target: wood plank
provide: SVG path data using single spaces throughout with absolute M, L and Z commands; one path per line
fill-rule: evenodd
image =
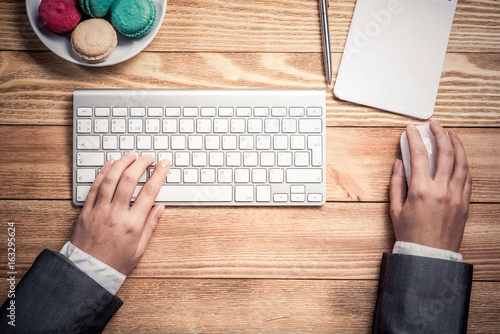
M 405 126 L 410 122 L 421 123 L 410 118 L 336 99 L 325 81 L 321 54 L 266 54 L 238 54 L 176 53 L 172 54 L 152 53 L 143 53 L 129 61 L 119 65 L 103 68 L 85 68 L 65 61 L 47 52 L 0 52 L 0 124 L 17 124 L 72 125 L 72 96 L 74 88 L 112 88 L 131 89 L 135 88 L 200 89 L 301 89 L 306 88 L 327 89 L 327 125 L 332 126 Z M 447 54 L 435 109 L 434 119 L 447 126 L 470 127 L 500 127 L 500 57 L 496 54 Z M 340 62 L 341 54 L 333 54 L 334 79 Z
M 70 199 L 72 182 L 72 128 L 64 126 L 0 126 L 0 181 L 0 199 Z M 404 129 L 400 128 L 345 128 L 327 127 L 327 201 L 389 201 L 388 194 L 389 181 L 392 173 L 392 165 L 396 158 L 400 158 L 399 145 L 400 136 Z M 500 171 L 498 167 L 500 162 L 500 129 L 465 128 L 456 130 L 462 139 L 466 148 L 474 183 L 472 198 L 472 202 L 500 202 Z
M 225 333 L 229 332 L 248 333 L 371 333 L 373 314 L 377 291 L 377 281 L 367 280 L 270 280 L 248 279 L 139 279 L 129 278 L 117 294 L 125 303 L 107 326 L 104 333 L 126 332 L 169 333 Z M 472 290 L 468 322 L 468 333 L 496 333 L 499 327 L 500 292 L 500 282 L 480 282 L 474 281 Z M 7 296 L 7 284 L 0 284 L 0 296 Z
M 208 278 L 370 279 L 378 279 L 382 251 L 391 251 L 394 241 L 394 234 L 388 211 L 388 203 L 328 203 L 320 208 L 228 208 L 167 208 L 145 255 L 135 270 L 131 273 L 131 277 Z M 0 231 L 7 231 L 7 221 L 16 222 L 16 269 L 21 276 L 29 268 L 36 257 L 44 248 L 59 250 L 70 237 L 79 212 L 69 201 L 4 201 L 0 202 Z M 500 281 L 500 226 L 497 221 L 500 216 L 500 204 L 472 204 L 461 250 L 466 262 L 474 264 L 474 279 Z M 0 253 L 6 254 L 6 242 L 0 245 Z M 0 263 L 0 272 L 7 272 L 6 263 Z
M 272 0 L 255 0 L 250 3 L 243 0 L 224 1 L 206 0 L 169 0 L 165 20 L 157 36 L 147 50 L 152 51 L 175 51 L 242 52 L 321 52 L 321 36 L 319 22 L 319 7 L 317 1 L 303 0 L 276 1 Z M 500 52 L 500 7 L 497 1 L 485 0 L 465 0 L 458 3 L 447 52 Z M 36 37 L 27 19 L 24 1 L 4 0 L 0 4 L 0 29 L 3 33 L 0 37 L 0 50 L 46 50 L 45 46 Z M 354 10 L 355 0 L 331 1 L 329 15 L 332 46 L 333 52 L 342 52 Z

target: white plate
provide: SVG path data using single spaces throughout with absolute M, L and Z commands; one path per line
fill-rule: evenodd
M 157 15 L 157 19 L 151 31 L 146 35 L 140 38 L 132 38 L 126 37 L 117 32 L 118 42 L 116 47 L 108 58 L 102 62 L 93 64 L 87 63 L 73 53 L 70 40 L 71 36 L 71 32 L 61 34 L 57 34 L 52 32 L 46 28 L 39 18 L 38 9 L 41 0 L 26 0 L 26 7 L 29 20 L 32 27 L 38 37 L 52 52 L 66 60 L 74 63 L 86 66 L 99 67 L 117 64 L 127 60 L 133 57 L 147 47 L 156 35 L 160 28 L 165 15 L 167 0 L 153 0 L 156 7 Z

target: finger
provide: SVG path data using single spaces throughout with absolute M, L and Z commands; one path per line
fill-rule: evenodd
M 406 200 L 406 180 L 404 171 L 402 161 L 398 159 L 394 164 L 393 168 L 393 172 L 390 183 L 390 205 L 391 217 L 395 218 L 401 211 L 404 204 Z
M 429 125 L 431 131 L 434 136 L 435 141 L 437 150 L 436 163 L 436 170 L 434 178 L 436 180 L 441 180 L 448 183 L 451 178 L 452 173 L 455 160 L 455 152 L 452 144 L 450 139 L 447 134 L 446 130 L 436 121 L 431 121 Z
M 104 165 L 95 179 L 90 189 L 85 202 L 83 209 L 84 210 L 94 207 L 100 187 L 103 181 L 105 176 L 111 169 L 116 162 L 115 158 L 110 158 Z
M 165 209 L 164 205 L 160 204 L 151 209 L 146 219 L 144 227 L 140 238 L 138 244 L 137 250 L 138 254 L 142 257 L 152 237 L 158 223 Z
M 414 180 L 419 183 L 429 178 L 429 163 L 427 150 L 424 144 L 419 131 L 415 126 L 410 124 L 407 128 L 406 132 L 407 136 L 410 153 L 410 157 L 411 173 L 412 175 L 410 183 L 410 187 Z
M 137 159 L 137 154 L 133 151 L 131 151 L 121 157 L 116 163 L 113 169 L 108 172 L 104 178 L 98 194 L 96 204 L 109 204 L 114 196 L 118 183 L 124 171 Z
M 131 165 L 124 171 L 118 184 L 115 195 L 112 202 L 130 204 L 133 195 L 135 191 L 137 185 L 141 177 L 145 172 L 147 167 L 154 163 L 154 157 L 150 155 L 146 155 L 139 158 Z
M 467 177 L 464 188 L 464 202 L 466 203 L 470 203 L 471 196 L 472 190 L 472 179 L 470 171 L 467 173 Z
M 149 212 L 155 201 L 158 195 L 162 185 L 165 182 L 168 171 L 170 167 L 170 162 L 166 159 L 162 159 L 157 165 L 154 170 L 153 174 L 143 187 L 140 192 L 135 201 L 132 207 L 132 210 L 145 213 Z
M 469 169 L 465 149 L 462 143 L 455 132 L 450 131 L 450 136 L 451 142 L 453 146 L 454 152 L 454 167 L 452 176 L 451 180 L 452 184 L 453 184 L 461 188 L 465 186 L 467 179 L 469 175 Z

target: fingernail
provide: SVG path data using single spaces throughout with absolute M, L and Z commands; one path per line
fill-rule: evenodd
M 400 159 L 397 159 L 394 164 L 393 168 L 393 172 L 397 172 L 400 169 L 402 162 Z
M 163 158 L 160 162 L 160 166 L 163 168 L 167 168 L 167 167 L 170 163 L 168 159 L 166 157 L 164 160 Z
M 408 130 L 416 130 L 416 128 L 413 124 L 409 124 L 407 127 Z
M 111 159 L 108 159 L 104 166 L 105 167 L 109 167 L 113 165 L 116 161 L 114 158 L 109 158 Z
M 458 138 L 458 134 L 455 132 L 451 130 L 447 133 L 449 133 L 449 135 L 451 135 L 457 138 Z
M 136 156 L 138 155 L 134 152 L 136 151 L 130 151 L 126 153 L 126 156 L 131 156 L 129 157 Z
M 439 122 L 438 122 L 435 120 L 431 120 L 430 123 L 432 123 L 436 125 L 440 125 Z
M 165 209 L 165 207 L 163 204 L 161 208 L 158 212 L 158 218 L 160 219 Z

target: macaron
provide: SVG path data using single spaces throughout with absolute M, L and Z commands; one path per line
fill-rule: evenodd
M 117 36 L 115 31 L 109 22 L 103 19 L 93 18 L 82 22 L 73 30 L 71 37 L 71 43 L 73 51 L 76 55 L 86 62 L 91 63 L 97 63 L 105 60 L 111 53 L 117 44 Z
M 71 31 L 77 26 L 81 19 L 82 15 L 77 0 L 42 0 L 38 9 L 40 19 L 49 30 L 56 33 L 63 33 Z
M 137 38 L 144 36 L 151 31 L 156 20 L 156 8 L 152 0 L 115 0 L 110 10 L 111 23 L 118 32 L 128 37 Z
M 95 18 L 100 18 L 105 16 L 109 11 L 112 5 L 115 0 L 79 0 L 80 6 L 83 11 L 88 15 Z

